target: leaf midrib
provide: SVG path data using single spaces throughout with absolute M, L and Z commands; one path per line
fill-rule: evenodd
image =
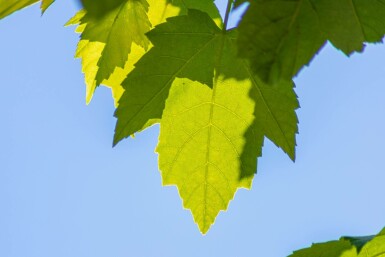
M 114 27 L 118 19 L 118 18 L 126 5 L 127 5 L 130 0 L 129 0 L 122 4 L 117 13 L 114 19 L 114 20 L 111 25 L 109 31 L 108 29 L 108 34 L 107 39 L 105 45 L 101 54 L 101 58 L 99 60 L 97 64 L 98 68 L 97 73 L 95 77 L 96 83 L 96 88 L 99 84 L 103 83 L 101 82 L 104 80 L 99 78 L 100 74 L 100 66 L 102 62 L 104 62 L 105 57 L 105 53 L 108 43 L 109 45 L 110 40 L 113 30 L 112 28 Z M 132 47 L 130 46 L 129 46 L 130 48 Z M 107 79 L 109 78 L 104 78 Z
M 256 88 L 263 101 L 263 103 L 276 124 L 285 140 L 286 145 L 288 148 L 288 150 L 291 150 L 291 145 L 279 122 L 267 101 L 262 91 L 254 77 L 250 69 L 245 61 L 243 61 L 244 67 L 247 72 L 249 75 L 252 82 L 253 87 Z M 289 154 L 290 158 L 294 160 L 296 158 L 295 157 L 292 153 L 292 151 L 290 151 Z M 283 149 L 286 151 L 283 147 L 282 149 Z

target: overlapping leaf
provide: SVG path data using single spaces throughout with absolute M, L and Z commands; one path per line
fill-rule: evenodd
M 78 44 L 75 57 L 82 59 L 82 70 L 85 76 L 86 88 L 86 103 L 88 104 L 92 99 L 96 86 L 96 76 L 99 70 L 98 63 L 102 55 L 105 43 L 81 39 Z M 131 53 L 123 68 L 116 67 L 114 71 L 109 78 L 102 81 L 103 84 L 111 88 L 114 101 L 117 107 L 117 102 L 123 92 L 121 85 L 122 82 L 126 76 L 133 68 L 133 64 L 138 61 L 145 52 L 143 48 L 133 43 L 131 47 Z M 73 25 L 80 24 L 75 31 L 81 34 L 88 23 L 82 23 L 82 19 L 86 13 L 83 9 L 65 24 L 68 25 Z
M 1 19 L 15 12 L 35 3 L 39 2 L 41 0 L 0 0 L 0 19 Z M 42 0 L 41 3 L 41 9 L 43 13 L 44 13 L 47 8 L 55 1 L 53 0 Z
M 157 149 L 163 184 L 177 186 L 185 208 L 190 209 L 202 233 L 206 233 L 221 210 L 226 210 L 237 189 L 250 187 L 265 135 L 295 160 L 295 135 L 297 131 L 297 118 L 295 112 L 298 104 L 291 79 L 304 65 L 308 64 L 320 48 L 328 41 L 348 55 L 363 50 L 365 42 L 380 42 L 385 32 L 385 0 L 253 0 L 242 20 L 240 27 L 241 34 L 237 43 L 237 31 L 221 30 L 222 22 L 213 0 L 103 0 L 99 1 L 81 0 L 88 12 L 80 11 L 68 24 L 80 24 L 76 31 L 82 33 L 76 54 L 81 59 L 87 87 L 87 102 L 90 101 L 96 87 L 101 83 L 111 87 L 116 104 L 119 99 L 119 106 L 115 114 L 118 120 L 113 144 L 161 120 L 161 132 Z M 341 257 L 372 257 L 385 255 L 385 230 L 376 236 L 354 238 L 345 237 L 337 241 L 314 245 L 310 248 L 295 252 L 292 257 L 320 256 Z M 35 3 L 40 0 L 0 0 L 0 19 L 18 10 Z M 55 0 L 41 0 L 41 8 L 43 13 Z M 166 23 L 158 25 L 169 17 L 186 14 L 188 8 L 199 9 L 189 11 L 188 15 L 167 19 Z M 235 0 L 236 8 L 248 0 Z M 249 59 L 251 63 L 237 58 L 237 50 L 240 56 Z M 148 33 L 149 41 L 146 34 L 155 25 L 155 29 Z
M 161 128 L 160 141 L 157 150 L 159 154 L 159 164 L 165 185 L 177 185 L 186 208 L 190 209 L 203 234 L 207 231 L 220 210 L 225 210 L 238 187 L 249 187 L 256 168 L 256 158 L 260 153 L 262 142 L 261 136 L 265 135 L 287 152 L 294 158 L 295 136 L 297 129 L 297 120 L 294 112 L 298 105 L 291 83 L 283 84 L 276 87 L 267 86 L 251 73 L 248 63 L 236 57 L 235 31 L 221 31 L 207 14 L 191 9 L 189 15 L 171 18 L 147 34 L 154 46 L 141 59 L 123 83 L 125 90 L 115 114 L 118 119 L 114 143 L 150 125 L 156 120 L 161 119 Z
M 336 47 L 348 55 L 355 51 L 363 51 L 364 42 L 380 42 L 385 33 L 385 2 L 381 0 L 342 0 L 338 1 L 332 0 L 257 0 L 252 1 L 239 26 L 240 33 L 238 47 L 240 56 L 247 58 L 251 61 L 253 69 L 261 78 L 273 84 L 281 79 L 290 80 L 304 65 L 308 64 L 317 52 L 328 40 Z
M 93 42 L 99 42 L 104 44 L 104 46 L 97 64 L 98 67 L 95 78 L 97 85 L 101 83 L 104 79 L 108 79 L 115 69 L 115 67 L 119 67 L 123 68 L 127 60 L 127 56 L 131 51 L 131 47 L 134 42 L 145 49 L 148 48 L 149 42 L 145 35 L 146 32 L 150 30 L 151 26 L 150 22 L 147 16 L 148 8 L 148 3 L 144 0 L 127 0 L 120 6 L 100 19 L 90 19 L 86 13 L 81 22 L 87 23 L 80 38 Z
M 85 10 L 87 10 L 87 12 L 92 18 L 99 19 L 106 15 L 110 12 L 117 8 L 127 0 L 96 0 L 98 1 L 92 0 L 81 0 Z
M 213 1 L 201 0 L 195 0 L 173 1 L 172 4 L 165 0 L 148 0 L 149 5 L 148 17 L 150 22 L 153 26 L 165 21 L 166 18 L 178 15 L 182 15 L 186 13 L 188 8 L 193 8 L 200 9 L 206 12 L 215 20 L 217 24 L 221 24 L 221 19 L 218 11 Z M 82 59 L 82 69 L 85 75 L 86 87 L 86 101 L 88 104 L 91 100 L 96 87 L 100 84 L 95 80 L 100 68 L 98 64 L 103 55 L 103 51 L 105 44 L 104 42 L 98 42 L 97 37 L 89 40 L 82 38 L 79 43 L 78 48 L 75 56 Z M 123 91 L 121 84 L 125 77 L 132 70 L 134 62 L 135 64 L 145 52 L 143 48 L 138 46 L 134 41 L 131 46 L 131 50 L 127 58 L 128 59 L 123 68 L 119 66 L 116 62 L 110 61 L 111 68 L 116 66 L 113 72 L 108 79 L 105 79 L 99 83 L 111 88 L 116 106 Z M 77 30 L 77 32 L 81 33 L 87 25 L 86 19 L 83 19 L 85 12 L 81 11 L 66 24 L 71 25 L 80 24 Z M 104 32 L 104 33 L 108 33 L 108 26 Z M 123 35 L 115 35 L 119 37 Z
M 247 2 L 249 1 L 245 0 L 234 0 L 234 8 L 237 8 Z
M 378 257 L 385 256 L 385 229 L 375 236 L 357 237 L 343 237 L 337 241 L 332 241 L 324 243 L 314 244 L 309 248 L 303 249 L 296 251 L 288 257 L 325 257 L 323 256 L 332 257 Z
M 212 86 L 219 36 L 220 31 L 210 17 L 202 16 L 206 19 L 199 23 L 187 16 L 181 16 L 180 20 L 170 19 L 169 22 L 151 31 L 148 35 L 155 47 L 154 47 L 135 64 L 135 68 L 127 77 L 123 84 L 125 92 L 119 102 L 119 106 L 115 114 L 118 120 L 115 132 L 114 144 L 127 137 L 145 128 L 161 118 L 170 87 L 176 77 L 186 77 Z

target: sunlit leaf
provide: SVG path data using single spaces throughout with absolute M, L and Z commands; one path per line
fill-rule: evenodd
M 40 1 L 41 0 L 0 0 L 0 19 L 1 19 L 13 13 Z M 46 10 L 55 0 L 42 0 L 41 3 L 41 8 L 43 14 Z
M 148 0 L 149 5 L 148 16 L 150 23 L 154 26 L 163 22 L 169 17 L 186 14 L 187 12 L 187 8 L 200 8 L 205 11 L 207 11 L 219 26 L 221 23 L 221 19 L 218 10 L 212 1 L 202 0 L 196 0 L 174 1 L 172 5 L 166 0 Z M 75 56 L 82 59 L 82 70 L 85 74 L 86 90 L 86 99 L 87 105 L 91 100 L 98 84 L 96 79 L 99 69 L 98 63 L 102 55 L 105 43 L 99 42 L 95 38 L 92 40 L 81 39 Z M 113 72 L 108 79 L 105 79 L 100 83 L 111 88 L 116 107 L 123 90 L 121 84 L 123 80 L 132 69 L 134 63 L 136 63 L 145 52 L 145 49 L 138 47 L 134 41 L 131 46 L 131 50 L 127 57 L 127 61 L 123 68 L 118 66 L 115 62 L 111 62 L 111 66 L 116 66 Z M 80 24 L 76 31 L 82 33 L 88 24 L 84 18 L 86 11 L 81 11 L 72 18 L 66 25 L 73 25 Z M 107 27 L 105 33 L 109 31 Z
M 203 233 L 207 232 L 220 210 L 225 210 L 238 187 L 249 187 L 256 168 L 256 160 L 262 146 L 262 135 L 266 136 L 287 152 L 294 159 L 295 135 L 297 128 L 297 119 L 294 111 L 298 106 L 292 83 L 283 84 L 276 88 L 267 86 L 252 73 L 247 62 L 236 57 L 236 31 L 222 31 L 207 14 L 191 9 L 189 15 L 169 18 L 166 23 L 159 25 L 147 35 L 155 46 L 144 55 L 123 83 L 125 90 L 115 114 L 118 119 L 115 134 L 114 143 L 139 131 L 161 119 L 161 129 L 160 142 L 157 149 L 164 185 L 174 184 L 178 186 L 185 207 L 191 210 L 195 220 Z

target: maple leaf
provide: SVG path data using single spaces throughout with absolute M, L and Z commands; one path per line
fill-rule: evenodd
M 75 55 L 76 58 L 81 58 L 82 62 L 82 70 L 85 76 L 86 88 L 86 103 L 88 104 L 92 99 L 95 90 L 97 86 L 95 78 L 99 69 L 98 62 L 102 54 L 105 44 L 101 42 L 95 42 L 83 39 L 81 39 L 78 44 Z M 111 89 L 115 105 L 116 107 L 123 92 L 121 85 L 127 74 L 133 69 L 133 65 L 142 57 L 145 52 L 143 48 L 133 43 L 131 47 L 131 52 L 123 68 L 116 67 L 114 71 L 108 79 L 103 80 L 102 84 Z M 71 25 L 80 25 L 76 28 L 76 32 L 82 33 L 87 24 L 88 23 L 81 23 L 82 19 L 86 14 L 85 10 L 81 10 L 65 24 L 66 26 Z
M 328 40 L 336 47 L 348 55 L 355 51 L 362 52 L 365 42 L 380 42 L 385 33 L 385 5 L 383 0 L 343 0 L 339 1 L 331 0 L 256 0 L 251 2 L 239 25 L 240 32 L 238 45 L 239 55 L 249 59 L 255 72 L 264 80 L 272 84 L 282 79 L 289 80 L 298 73 L 301 68 L 309 63 L 314 56 Z
M 180 0 L 170 3 L 166 0 L 148 0 L 149 5 L 148 16 L 150 23 L 154 26 L 164 22 L 166 18 L 174 16 L 186 14 L 188 8 L 198 8 L 208 12 L 219 26 L 222 22 L 218 11 L 213 1 L 201 0 Z M 82 70 L 85 75 L 86 89 L 86 103 L 88 104 L 91 100 L 95 90 L 98 85 L 96 78 L 99 69 L 98 62 L 102 55 L 105 43 L 92 40 L 87 40 L 82 38 L 79 42 L 75 57 L 82 59 Z M 116 63 L 111 62 L 111 66 L 116 66 L 113 72 L 108 79 L 105 79 L 100 83 L 111 88 L 116 107 L 118 105 L 118 101 L 123 93 L 123 89 L 121 85 L 128 73 L 132 71 L 134 65 L 142 56 L 147 51 L 133 42 L 131 46 L 131 50 L 127 57 L 127 60 L 123 68 L 118 66 Z M 88 23 L 83 18 L 87 12 L 81 11 L 66 23 L 66 25 L 73 25 L 80 24 L 76 31 L 81 34 Z M 105 33 L 108 33 L 108 28 L 105 28 Z M 121 35 L 115 35 L 118 37 Z
M 296 251 L 288 257 L 321 257 L 325 256 L 330 257 L 377 257 L 385 255 L 385 228 L 379 234 L 374 236 L 354 237 L 342 237 L 338 240 L 328 242 L 324 243 L 313 244 L 310 248 L 307 248 Z
M 40 1 L 41 0 L 0 0 L 0 19 L 1 19 L 15 12 L 24 8 Z M 53 0 L 42 0 L 41 3 L 41 8 L 43 14 L 49 6 L 55 1 Z
M 361 249 L 359 252 L 358 257 L 377 257 L 384 256 L 385 254 L 385 227 L 380 233 L 375 236 L 369 241 L 365 244 L 363 246 L 362 242 L 366 240 L 362 240 L 362 236 L 360 239 L 361 241 L 358 241 L 360 244 L 358 245 L 359 249 Z M 357 241 L 358 240 L 356 240 L 352 242 L 357 248 Z M 368 240 L 369 237 L 364 237 Z
M 181 16 L 182 22 L 170 22 L 166 23 L 162 26 L 158 26 L 147 35 L 155 46 L 135 64 L 135 68 L 127 77 L 122 85 L 125 90 L 115 114 L 118 119 L 115 131 L 114 144 L 156 122 L 161 118 L 168 92 L 173 82 L 176 77 L 188 77 L 195 80 L 212 85 L 213 81 L 216 43 L 213 38 L 219 30 L 209 17 L 202 21 L 205 29 L 206 30 L 202 30 L 202 25 L 198 24 L 187 16 Z
M 110 12 L 117 8 L 127 0 L 96 0 L 98 1 L 92 0 L 81 0 L 82 4 L 83 4 L 84 8 L 90 16 L 96 19 L 99 19 L 106 15 Z
M 80 24 L 76 30 L 78 33 L 82 33 L 76 52 L 75 57 L 82 59 L 82 70 L 85 75 L 86 89 L 86 104 L 90 102 L 97 86 L 102 83 L 112 89 L 113 97 L 116 105 L 123 91 L 120 85 L 127 73 L 131 70 L 133 65 L 144 53 L 149 44 L 145 34 L 151 27 L 151 23 L 147 17 L 148 3 L 144 0 L 126 0 L 120 7 L 107 14 L 100 19 L 93 19 L 93 17 L 87 17 L 87 12 L 83 10 L 79 12 L 65 24 L 66 26 Z M 137 15 L 142 18 L 137 19 Z M 131 53 L 133 49 L 135 52 Z
M 247 96 L 251 85 L 246 81 L 238 81 L 234 79 L 226 79 L 222 75 L 215 80 L 214 90 L 206 85 L 186 79 L 176 79 L 171 89 L 162 118 L 158 146 L 156 150 L 159 155 L 159 168 L 161 172 L 163 185 L 176 185 L 183 202 L 183 206 L 191 211 L 195 221 L 203 235 L 207 232 L 220 211 L 228 208 L 229 201 L 233 199 L 234 195 L 239 187 L 250 188 L 257 163 L 257 157 L 261 155 L 261 150 L 263 143 L 263 137 L 261 133 L 253 123 L 254 101 Z M 246 140 L 249 147 L 245 148 Z M 251 133 L 245 134 L 250 129 Z
M 297 119 L 294 111 L 298 106 L 291 82 L 274 87 L 267 86 L 252 73 L 247 62 L 236 57 L 236 31 L 222 31 L 206 13 L 190 9 L 188 15 L 169 18 L 166 23 L 157 26 L 147 34 L 154 46 L 141 59 L 123 83 L 125 90 L 115 114 L 118 119 L 115 132 L 114 144 L 125 137 L 143 129 L 161 119 L 160 141 L 157 150 L 159 154 L 159 164 L 165 185 L 176 184 L 179 189 L 186 208 L 191 209 L 195 220 L 203 233 L 207 232 L 220 210 L 225 210 L 238 187 L 250 188 L 252 177 L 256 169 L 256 160 L 262 146 L 262 136 L 266 136 L 282 148 L 294 159 L 295 136 L 297 129 Z M 193 196 L 194 187 L 201 192 Z M 211 189 L 204 189 L 208 182 Z M 194 204 L 199 204 L 199 208 L 195 209 Z
M 80 20 L 86 24 L 82 33 L 81 39 L 93 42 L 99 42 L 104 44 L 104 46 L 97 64 L 98 67 L 95 78 L 97 85 L 101 83 L 104 79 L 108 79 L 113 72 L 116 66 L 123 68 L 127 60 L 128 55 L 131 51 L 131 47 L 134 42 L 146 49 L 149 44 L 148 40 L 144 34 L 151 29 L 150 21 L 148 20 L 147 13 L 149 5 L 145 0 L 127 0 L 117 8 L 107 14 L 100 19 L 91 19 L 87 14 Z

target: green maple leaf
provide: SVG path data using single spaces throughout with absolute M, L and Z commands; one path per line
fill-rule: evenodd
M 296 251 L 291 255 L 288 257 L 345 257 L 357 257 L 356 250 L 348 241 L 339 240 L 341 241 L 332 241 L 324 243 L 313 244 L 310 248 L 303 249 Z
M 148 0 L 149 6 L 148 16 L 150 23 L 154 26 L 164 22 L 166 18 L 174 16 L 186 14 L 187 12 L 187 8 L 193 8 L 200 9 L 206 12 L 215 20 L 219 26 L 222 22 L 218 11 L 213 1 L 201 0 L 180 0 L 169 3 L 165 0 Z M 82 70 L 85 75 L 86 89 L 86 103 L 88 104 L 91 100 L 95 90 L 98 85 L 96 79 L 99 69 L 98 62 L 102 55 L 105 43 L 90 40 L 82 39 L 79 42 L 75 57 L 82 59 Z M 133 70 L 134 65 L 144 54 L 147 51 L 133 42 L 124 67 L 116 67 L 108 79 L 104 79 L 101 83 L 106 86 L 111 88 L 116 107 L 118 105 L 118 101 L 123 93 L 123 89 L 121 85 L 127 74 Z M 81 11 L 68 21 L 66 25 L 73 25 L 80 24 L 76 31 L 81 34 L 87 25 L 86 21 L 83 18 L 87 12 Z M 108 33 L 108 29 L 107 27 L 104 33 Z M 117 65 L 112 62 L 112 66 Z
M 294 159 L 295 136 L 297 129 L 295 110 L 298 106 L 291 82 L 274 87 L 267 86 L 252 73 L 247 62 L 236 57 L 236 31 L 222 31 L 206 13 L 191 9 L 187 15 L 167 19 L 167 23 L 161 24 L 147 34 L 154 46 L 141 59 L 123 83 L 125 90 L 115 114 L 118 119 L 115 134 L 114 143 L 160 120 L 161 126 L 160 140 L 157 150 L 159 154 L 159 165 L 165 185 L 177 185 L 185 207 L 191 210 L 203 234 L 207 231 L 220 210 L 225 210 L 238 187 L 250 188 L 252 177 L 256 169 L 256 160 L 262 146 L 262 136 L 265 135 L 282 148 Z
M 363 246 L 361 251 L 359 253 L 358 257 L 380 257 L 385 256 L 385 227 L 381 232 Z
M 343 237 L 340 239 L 344 240 L 349 241 L 352 245 L 356 247 L 358 253 L 359 252 L 360 252 L 365 245 L 375 237 L 376 236 L 364 236 L 362 237 Z
M 97 85 L 101 83 L 104 79 L 108 79 L 117 66 L 123 68 L 127 60 L 128 55 L 131 51 L 131 47 L 134 42 L 146 49 L 149 44 L 148 40 L 144 34 L 151 29 L 151 25 L 147 16 L 148 4 L 146 0 L 127 0 L 117 8 L 107 14 L 100 19 L 91 19 L 86 13 L 82 19 L 81 18 L 82 23 L 86 23 L 83 32 L 81 36 L 82 40 L 87 40 L 93 42 L 99 42 L 104 44 L 104 46 L 97 64 L 98 68 L 95 78 Z
M 332 0 L 256 0 L 251 2 L 239 26 L 240 33 L 238 47 L 240 56 L 247 58 L 251 61 L 253 69 L 261 78 L 273 84 L 281 79 L 289 80 L 298 73 L 301 68 L 309 63 L 314 56 L 328 40 L 337 48 L 349 55 L 353 52 L 363 50 L 364 42 L 380 42 L 385 33 L 385 5 L 383 0 L 342 0 L 338 1 Z
M 204 31 L 200 32 L 202 25 L 198 24 L 187 16 L 181 16 L 184 22 L 169 22 L 157 27 L 147 34 L 154 46 L 154 47 L 135 64 L 135 68 L 127 77 L 122 85 L 126 90 L 119 102 L 118 108 L 115 114 L 118 120 L 115 132 L 114 145 L 122 139 L 131 135 L 158 121 L 161 118 L 168 92 L 173 82 L 176 77 L 188 77 L 195 80 L 212 85 L 213 81 L 216 43 L 213 38 L 219 30 L 217 26 L 212 22 L 211 18 L 207 16 L 203 25 L 207 25 Z
M 41 0 L 0 0 L 0 19 L 1 19 L 15 12 L 24 8 L 40 1 Z M 42 0 L 41 5 L 41 9 L 43 14 L 47 8 L 55 1 L 53 0 Z
M 385 256 L 385 228 L 379 234 L 375 236 L 355 237 L 342 237 L 337 241 L 332 241 L 324 243 L 313 244 L 310 248 L 303 249 L 296 251 L 288 257 L 325 257 L 323 256 L 332 257 L 376 257 Z
M 99 19 L 106 15 L 110 12 L 117 8 L 127 0 L 96 0 L 98 1 L 92 0 L 81 0 L 82 4 L 83 4 L 84 8 L 90 16 L 96 19 Z
M 256 159 L 260 155 L 263 142 L 263 137 L 253 122 L 254 101 L 249 98 L 250 82 L 233 79 L 226 79 L 220 75 L 215 81 L 214 90 L 201 83 L 192 81 L 188 79 L 176 79 L 173 85 L 162 117 L 159 143 L 156 151 L 159 153 L 159 167 L 161 171 L 163 185 L 176 185 L 183 202 L 183 206 L 191 211 L 195 221 L 203 234 L 207 232 L 221 210 L 226 210 L 236 191 L 239 187 L 250 188 L 254 173 L 256 169 Z

